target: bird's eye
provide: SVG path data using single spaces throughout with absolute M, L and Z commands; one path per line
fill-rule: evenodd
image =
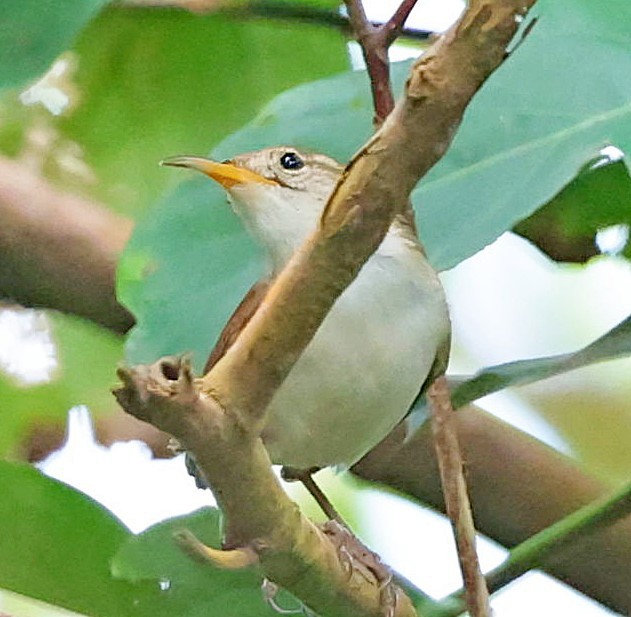
M 287 170 L 298 170 L 304 167 L 304 161 L 294 152 L 285 152 L 280 158 L 280 163 L 283 168 Z

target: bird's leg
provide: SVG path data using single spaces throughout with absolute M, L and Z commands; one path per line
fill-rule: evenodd
M 316 467 L 304 470 L 286 466 L 282 466 L 281 477 L 286 481 L 300 481 L 314 499 L 329 520 L 333 520 L 346 527 L 348 527 L 330 501 L 316 483 L 312 477 L 320 468 Z

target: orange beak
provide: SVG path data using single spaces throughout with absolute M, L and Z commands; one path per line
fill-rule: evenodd
M 166 166 L 182 167 L 193 169 L 201 172 L 213 179 L 227 189 L 236 185 L 250 183 L 269 184 L 276 185 L 276 182 L 248 169 L 237 166 L 229 162 L 219 163 L 202 157 L 190 156 L 176 156 L 161 161 L 159 165 Z

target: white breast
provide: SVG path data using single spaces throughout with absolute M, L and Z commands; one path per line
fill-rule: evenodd
M 434 361 L 437 349 L 448 337 L 449 324 L 444 294 L 436 275 L 418 249 L 392 228 L 380 248 L 366 264 L 356 279 L 340 297 L 270 404 L 269 421 L 263 433 L 263 438 L 274 462 L 299 468 L 333 465 L 347 466 L 355 462 L 380 441 L 404 417 L 422 385 Z

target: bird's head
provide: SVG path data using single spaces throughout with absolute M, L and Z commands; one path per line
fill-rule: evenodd
M 232 159 L 219 163 L 202 157 L 182 156 L 167 159 L 161 164 L 195 169 L 207 175 L 222 185 L 227 192 L 234 209 L 255 239 L 259 241 L 268 252 L 276 268 L 281 267 L 302 242 L 316 227 L 323 210 L 340 176 L 343 167 L 333 159 L 321 154 L 303 152 L 289 146 L 269 148 L 236 156 Z

